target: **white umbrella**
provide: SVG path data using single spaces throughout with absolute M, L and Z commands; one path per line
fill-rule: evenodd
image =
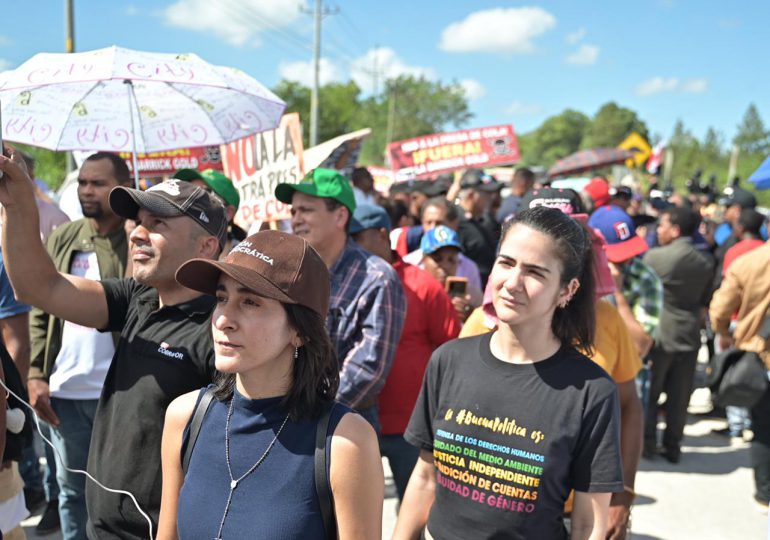
M 134 153 L 134 176 L 138 182 L 137 152 L 150 152 L 180 148 L 224 144 L 277 126 L 285 106 L 284 102 L 255 79 L 236 69 L 209 64 L 193 54 L 168 54 L 137 51 L 114 47 L 73 54 L 43 53 L 37 54 L 17 68 L 0 76 L 0 99 L 2 115 L 2 136 L 8 140 L 59 151 L 80 150 L 97 150 Z

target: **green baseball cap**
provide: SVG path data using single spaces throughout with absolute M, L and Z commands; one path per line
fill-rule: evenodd
M 275 195 L 278 200 L 291 205 L 294 192 L 297 191 L 314 197 L 329 198 L 336 200 L 347 208 L 352 215 L 356 207 L 355 199 L 352 188 L 348 179 L 338 172 L 334 170 L 322 168 L 316 168 L 309 172 L 300 182 L 295 184 L 287 183 L 278 184 L 275 189 Z
M 221 172 L 210 168 L 200 171 L 188 168 L 179 170 L 172 176 L 174 178 L 189 182 L 195 180 L 201 180 L 228 205 L 237 208 L 239 207 L 240 197 L 238 192 L 230 179 Z

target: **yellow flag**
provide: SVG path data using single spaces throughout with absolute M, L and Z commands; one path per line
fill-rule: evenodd
M 626 160 L 626 164 L 629 168 L 641 166 L 643 164 L 649 159 L 652 150 L 649 144 L 641 135 L 636 132 L 632 132 L 624 141 L 619 144 L 618 148 L 629 150 L 636 150 L 634 157 Z

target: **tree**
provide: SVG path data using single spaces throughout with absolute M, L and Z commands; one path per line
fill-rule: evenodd
M 524 163 L 530 165 L 542 165 L 548 167 L 558 160 L 578 150 L 587 128 L 591 120 L 583 113 L 571 109 L 567 109 L 558 115 L 552 116 L 545 120 L 539 128 L 523 137 L 525 141 L 523 145 L 520 138 L 520 148 L 522 152 Z
M 770 133 L 766 130 L 762 119 L 755 105 L 752 103 L 748 107 L 743 117 L 742 121 L 738 126 L 738 131 L 733 141 L 739 148 L 741 153 L 750 154 L 758 153 L 761 154 L 767 154 L 770 149 Z
M 56 152 L 45 149 L 22 144 L 13 143 L 13 145 L 31 156 L 35 161 L 35 176 L 45 181 L 51 189 L 57 190 L 65 180 L 67 173 L 67 160 L 65 152 Z
M 319 90 L 319 112 L 318 135 L 320 143 L 327 140 L 351 131 L 360 106 L 358 99 L 361 90 L 352 80 L 347 83 L 332 83 L 322 86 Z M 309 142 L 309 127 L 311 90 L 298 82 L 283 80 L 272 90 L 287 103 L 286 113 L 298 112 L 303 121 L 303 143 L 307 149 Z
M 596 114 L 587 129 L 581 144 L 582 148 L 616 147 L 632 132 L 636 132 L 648 140 L 649 133 L 646 123 L 638 118 L 637 114 L 630 109 L 618 106 L 615 102 L 610 102 L 603 105 Z
M 350 131 L 367 127 L 372 128 L 372 133 L 365 141 L 360 158 L 361 163 L 383 163 L 388 134 L 392 141 L 440 132 L 449 127 L 459 127 L 465 125 L 471 117 L 463 89 L 458 83 L 447 84 L 411 76 L 400 77 L 386 81 L 384 96 L 361 99 L 359 87 L 354 82 L 326 84 L 319 91 L 319 138 L 321 142 Z M 310 120 L 310 89 L 296 82 L 283 80 L 272 90 L 288 104 L 287 112 L 299 112 L 304 125 Z

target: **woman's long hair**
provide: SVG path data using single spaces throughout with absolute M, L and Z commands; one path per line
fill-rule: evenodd
M 325 328 L 325 322 L 319 314 L 307 307 L 295 304 L 282 304 L 287 314 L 289 323 L 297 332 L 304 344 L 298 349 L 298 357 L 293 363 L 291 385 L 281 405 L 286 409 L 293 421 L 316 417 L 322 412 L 322 405 L 334 399 L 339 385 L 339 364 L 332 344 Z M 219 373 L 215 381 L 215 397 L 221 401 L 226 401 L 233 396 L 236 374 Z
M 565 308 L 555 309 L 551 324 L 553 334 L 565 345 L 570 345 L 590 353 L 593 346 L 596 322 L 595 307 L 595 285 L 590 233 L 580 224 L 558 209 L 540 206 L 523 211 L 503 226 L 501 237 L 501 244 L 515 225 L 523 225 L 551 237 L 555 247 L 554 254 L 561 262 L 561 285 L 565 286 L 576 277 L 580 286 Z

